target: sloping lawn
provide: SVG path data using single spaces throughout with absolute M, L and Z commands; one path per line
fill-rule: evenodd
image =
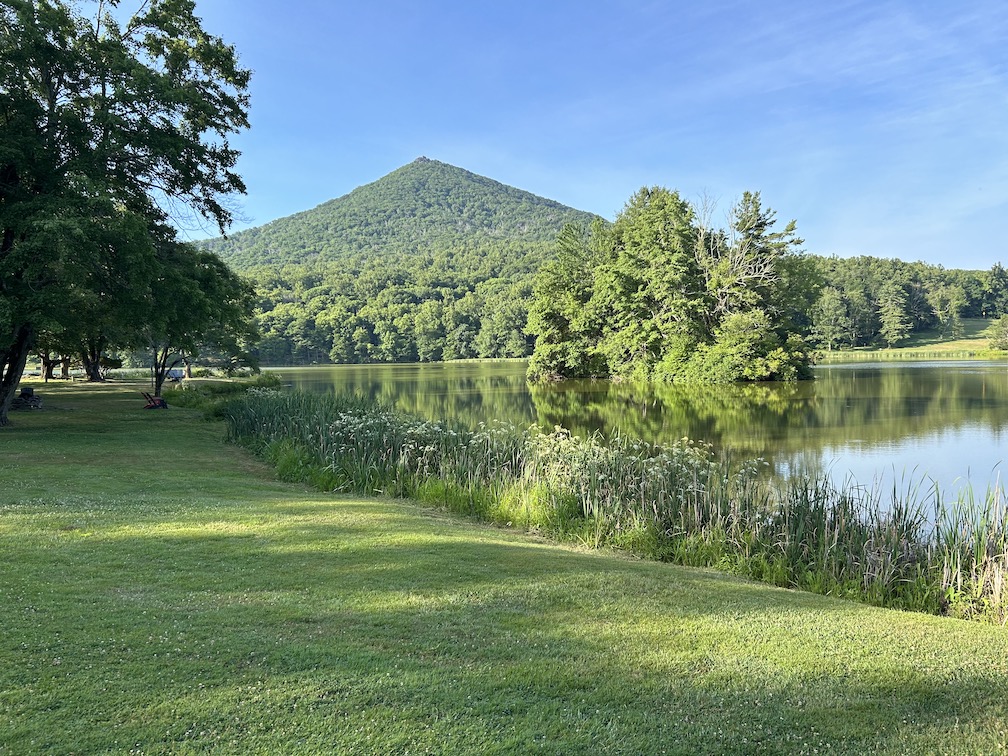
M 982 358 L 987 359 L 999 359 L 1004 357 L 1004 352 L 991 350 L 990 339 L 993 335 L 993 320 L 977 318 L 963 318 L 962 322 L 963 332 L 959 339 L 943 338 L 940 331 L 932 330 L 914 333 L 899 346 L 894 348 L 868 347 L 819 353 L 819 362 L 826 364 L 848 361 L 903 360 Z
M 322 495 L 277 482 L 260 462 L 220 441 L 224 430 L 189 410 L 144 411 L 139 385 L 36 385 L 46 404 L 43 411 L 14 414 L 0 436 L 0 753 L 526 753 L 987 753 L 1008 749 L 1008 629 L 902 613 L 751 584 L 721 575 L 559 547 L 525 534 L 482 527 L 403 502 Z

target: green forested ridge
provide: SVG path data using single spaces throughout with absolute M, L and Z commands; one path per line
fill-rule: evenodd
M 299 364 L 319 362 L 404 362 L 481 357 L 525 357 L 532 348 L 524 331 L 533 272 L 551 255 L 556 236 L 565 223 L 588 223 L 594 216 L 437 161 L 421 158 L 384 177 L 317 208 L 205 244 L 254 281 L 260 291 L 261 360 L 267 364 Z
M 366 268 L 377 255 L 400 261 L 406 266 L 446 267 L 454 273 L 491 276 L 537 266 L 566 222 L 589 222 L 592 215 L 441 162 L 422 157 L 376 181 L 309 210 L 222 238 L 205 243 L 236 269 L 245 270 L 258 266 L 337 262 L 351 268 Z
M 602 230 L 612 225 L 593 216 L 437 161 L 421 158 L 378 180 L 314 209 L 205 244 L 254 281 L 259 291 L 260 357 L 264 364 L 404 362 L 481 357 L 528 357 L 536 339 L 526 331 L 535 275 L 546 262 L 557 259 L 559 233 L 566 224 L 587 234 L 593 222 Z M 1008 312 L 1008 273 L 997 263 L 988 271 L 945 270 L 942 266 L 870 256 L 840 258 L 804 253 L 790 257 L 801 268 L 790 273 L 803 281 L 803 303 L 773 303 L 790 309 L 797 326 L 812 346 L 824 350 L 871 346 L 899 346 L 916 333 L 935 331 L 953 339 L 960 332 L 963 318 L 996 318 Z

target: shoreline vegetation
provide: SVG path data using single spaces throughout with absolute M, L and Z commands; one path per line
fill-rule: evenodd
M 228 422 L 228 440 L 247 446 L 271 461 L 282 479 L 307 482 L 322 490 L 409 498 L 503 526 L 514 527 L 594 548 L 613 547 L 647 558 L 688 566 L 709 567 L 779 586 L 863 601 L 882 606 L 1007 624 L 1008 618 L 1008 509 L 1001 484 L 978 494 L 967 488 L 954 500 L 943 500 L 939 490 L 923 490 L 913 483 L 883 491 L 850 484 L 839 488 L 822 479 L 798 474 L 780 485 L 768 482 L 760 460 L 739 461 L 717 456 L 704 444 L 683 439 L 670 446 L 653 445 L 620 436 L 579 438 L 558 427 L 551 433 L 499 424 L 474 429 L 416 419 L 355 396 L 305 394 L 265 388 L 227 402 L 214 411 Z

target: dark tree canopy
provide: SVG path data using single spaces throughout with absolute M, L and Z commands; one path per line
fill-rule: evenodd
M 6 414 L 32 345 L 45 332 L 66 338 L 72 331 L 93 349 L 110 340 L 128 341 L 133 322 L 143 314 L 144 293 L 156 285 L 157 253 L 151 229 L 163 226 L 174 208 L 187 208 L 224 230 L 232 219 L 222 197 L 245 189 L 234 168 L 238 156 L 227 137 L 246 126 L 248 72 L 239 66 L 234 49 L 203 30 L 191 0 L 155 0 L 139 3 L 137 12 L 121 23 L 113 12 L 119 2 L 98 2 L 93 18 L 82 15 L 80 4 L 56 0 L 0 0 L 0 424 L 6 423 Z
M 138 330 L 137 346 L 149 351 L 153 357 L 153 374 L 155 394 L 159 395 L 169 370 L 197 356 L 202 349 L 215 348 L 247 360 L 246 353 L 256 334 L 249 316 L 254 302 L 254 288 L 229 269 L 215 254 L 166 238 L 158 245 L 157 284 L 152 287 L 149 314 Z

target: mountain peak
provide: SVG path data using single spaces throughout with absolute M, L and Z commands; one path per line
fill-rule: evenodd
M 232 267 L 242 269 L 260 265 L 280 265 L 319 261 L 340 262 L 356 268 L 383 256 L 407 257 L 460 250 L 507 248 L 519 256 L 550 248 L 565 223 L 587 224 L 595 216 L 422 155 L 411 163 L 353 191 L 309 210 L 206 243 Z

